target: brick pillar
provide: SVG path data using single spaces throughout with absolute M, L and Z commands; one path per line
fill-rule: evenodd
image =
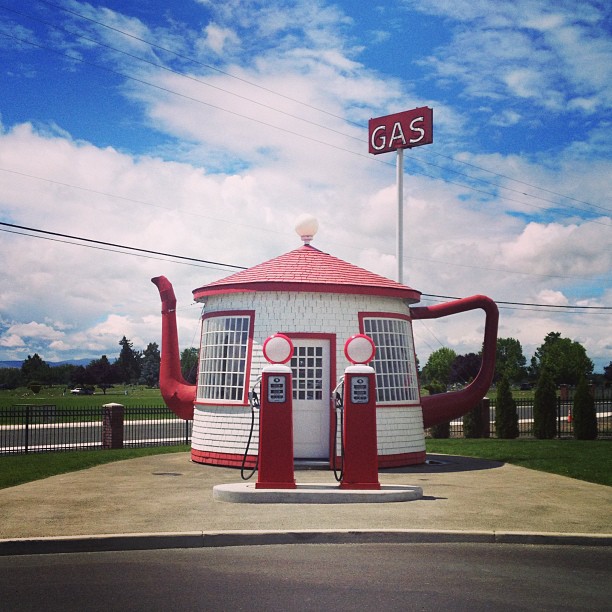
M 490 438 L 490 400 L 487 396 L 481 400 L 480 404 L 482 425 L 482 438 Z
M 569 388 L 567 384 L 561 384 L 560 387 L 560 397 L 561 401 L 569 401 Z
M 124 410 L 124 405 L 114 403 L 103 405 L 102 449 L 119 449 L 123 448 Z

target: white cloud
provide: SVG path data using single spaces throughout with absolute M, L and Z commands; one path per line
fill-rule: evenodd
M 25 342 L 23 340 L 19 335 L 13 334 L 7 334 L 0 337 L 0 346 L 9 349 L 22 348 L 26 346 Z
M 539 303 L 561 306 L 565 306 L 569 304 L 569 301 L 565 295 L 560 291 L 556 291 L 547 289 L 542 289 L 536 297 Z
M 7 332 L 10 335 L 17 335 L 23 338 L 34 338 L 44 340 L 56 340 L 63 336 L 63 332 L 54 329 L 46 325 L 32 321 L 26 324 L 18 323 L 10 326 Z
M 204 40 L 202 44 L 212 49 L 218 56 L 225 52 L 227 48 L 239 44 L 239 38 L 233 30 L 210 23 L 204 29 Z
M 612 41 L 605 26 L 606 12 L 596 3 L 561 3 L 544 0 L 537 3 L 526 0 L 509 3 L 500 3 L 494 0 L 454 0 L 429 3 L 406 1 L 412 10 L 449 17 L 455 22 L 451 40 L 426 62 L 442 79 L 457 78 L 464 83 L 464 93 L 471 97 L 487 96 L 491 98 L 508 100 L 517 95 L 541 107 L 561 111 L 570 101 L 574 110 L 591 113 L 598 109 L 609 109 L 612 102 Z

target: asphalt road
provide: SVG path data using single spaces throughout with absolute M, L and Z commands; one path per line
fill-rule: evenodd
M 100 446 L 102 438 L 102 423 L 97 421 L 74 424 L 69 423 L 31 424 L 26 434 L 25 427 L 5 426 L 0 433 L 0 453 L 4 451 L 20 449 L 27 445 L 28 449 L 34 452 L 39 449 L 68 448 L 72 447 L 81 448 L 88 446 Z M 128 445 L 132 442 L 145 443 L 178 442 L 189 443 L 190 435 L 190 429 L 186 429 L 185 421 L 174 419 L 154 420 L 125 421 L 124 434 L 124 443 Z
M 612 547 L 538 546 L 487 544 L 382 544 L 337 545 L 299 545 L 118 552 L 0 557 L 0 607 L 4 612 L 38 610 L 69 612 L 73 610 L 184 610 L 239 611 L 374 610 L 381 612 L 388 610 L 459 611 L 536 610 L 540 611 L 609 610 L 612 599 Z

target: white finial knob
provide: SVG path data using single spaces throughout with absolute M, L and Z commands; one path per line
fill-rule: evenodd
M 295 230 L 301 238 L 304 244 L 309 244 L 318 230 L 318 221 L 313 215 L 307 214 L 303 214 L 298 217 L 295 226 Z

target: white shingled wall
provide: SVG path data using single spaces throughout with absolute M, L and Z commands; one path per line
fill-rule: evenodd
M 344 344 L 347 339 L 360 331 L 358 313 L 363 312 L 379 312 L 409 315 L 409 309 L 401 299 L 359 295 L 291 292 L 252 292 L 211 296 L 206 299 L 205 314 L 231 310 L 248 310 L 255 311 L 250 387 L 266 363 L 263 357 L 261 348 L 266 338 L 275 333 L 321 333 L 336 335 L 336 372 L 332 377 L 335 382 L 349 365 L 344 355 Z M 249 407 L 233 406 L 221 406 L 197 404 L 194 414 L 192 447 L 200 451 L 240 455 L 244 453 L 251 425 L 251 415 Z M 377 412 L 377 431 L 379 455 L 388 455 L 425 452 L 422 412 L 420 405 L 407 405 L 403 407 L 378 407 Z M 256 454 L 258 441 L 258 412 L 249 454 Z

